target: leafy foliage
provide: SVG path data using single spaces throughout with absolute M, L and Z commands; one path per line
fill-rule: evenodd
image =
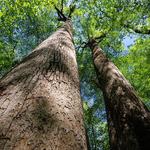
M 129 53 L 125 56 L 118 57 L 118 61 L 117 59 L 116 62 L 120 69 L 126 77 L 135 88 L 139 95 L 148 107 L 150 108 L 150 100 L 149 102 L 150 96 L 150 88 L 149 90 L 150 84 L 150 63 L 149 59 L 150 57 L 150 53 L 149 49 L 150 45 L 150 38 L 146 38 L 144 39 L 140 38 L 138 39 L 137 39 L 134 45 L 129 49 Z
M 7 70 L 9 68 L 13 65 L 13 61 L 12 61 L 14 58 L 14 54 L 13 47 L 12 46 L 7 44 L 7 45 L 4 46 L 3 43 L 0 43 L 0 68 L 1 72 L 0 70 L 0 75 L 3 75 L 6 69 Z

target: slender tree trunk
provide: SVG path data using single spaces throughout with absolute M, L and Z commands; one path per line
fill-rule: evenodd
M 83 122 L 82 106 L 80 97 L 79 86 L 79 82 L 75 50 L 72 40 L 72 29 L 70 21 L 66 21 L 60 29 L 43 42 L 27 57 L 24 60 L 5 76 L 0 80 L 0 150 L 87 150 L 85 132 Z
M 97 41 L 92 40 L 90 44 L 90 46 L 93 52 L 93 58 L 95 67 L 98 77 L 99 81 L 99 85 L 103 93 L 106 106 L 106 110 L 108 122 L 110 139 L 110 144 L 111 150 L 149 150 L 150 148 L 150 115 L 149 111 L 145 106 L 139 99 L 136 94 L 133 88 L 121 73 L 118 69 L 106 56 L 103 52 L 98 46 L 96 42 Z

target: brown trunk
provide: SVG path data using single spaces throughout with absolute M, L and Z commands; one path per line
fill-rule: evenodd
M 82 108 L 79 89 L 79 83 L 75 51 L 72 39 L 72 29 L 70 21 L 66 21 L 62 28 L 61 28 L 38 46 L 34 51 L 17 66 L 4 77 L 3 77 L 0 82 L 0 150 L 87 150 L 85 132 L 83 123 Z
M 111 150 L 149 150 L 150 146 L 150 115 L 149 111 L 145 106 L 139 99 L 136 94 L 133 88 L 121 73 L 118 69 L 106 56 L 103 52 L 98 46 L 96 42 L 93 40 L 90 44 L 90 46 L 93 52 L 93 58 L 95 67 L 98 77 L 99 81 L 99 85 L 103 93 L 106 106 L 106 110 L 108 122 L 110 139 L 110 144 Z

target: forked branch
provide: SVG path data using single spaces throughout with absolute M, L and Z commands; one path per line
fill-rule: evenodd
M 58 9 L 58 6 L 57 8 L 55 4 L 54 6 L 57 12 L 58 16 L 58 20 L 60 21 L 64 21 L 64 22 L 69 19 L 71 18 L 71 16 L 75 9 L 75 5 L 70 5 L 69 7 L 70 11 L 69 9 L 69 15 L 67 16 L 64 14 L 63 9 L 63 0 L 61 2 L 61 9 Z
M 59 18 L 57 19 L 60 21 L 64 21 L 64 23 L 67 19 L 67 17 L 63 14 L 62 10 L 63 12 L 63 9 L 59 10 L 55 5 L 55 8 L 57 12 Z

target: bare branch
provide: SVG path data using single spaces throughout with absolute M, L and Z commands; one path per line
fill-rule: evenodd
M 74 5 L 70 5 L 70 11 L 68 17 L 69 18 L 71 18 L 71 16 L 74 11 L 76 6 Z
M 63 0 L 61 0 L 61 12 L 63 12 Z
M 101 35 L 101 36 L 93 38 L 90 38 L 87 42 L 83 42 L 77 47 L 76 48 L 78 51 L 80 48 L 84 49 L 91 46 L 91 42 L 92 44 L 94 40 L 94 43 L 96 40 L 96 43 L 100 43 L 106 36 L 105 32 L 104 34 Z
M 66 21 L 67 19 L 67 17 L 62 13 L 64 12 L 60 11 L 55 5 L 55 8 L 57 12 L 59 18 L 57 19 L 60 21 Z

